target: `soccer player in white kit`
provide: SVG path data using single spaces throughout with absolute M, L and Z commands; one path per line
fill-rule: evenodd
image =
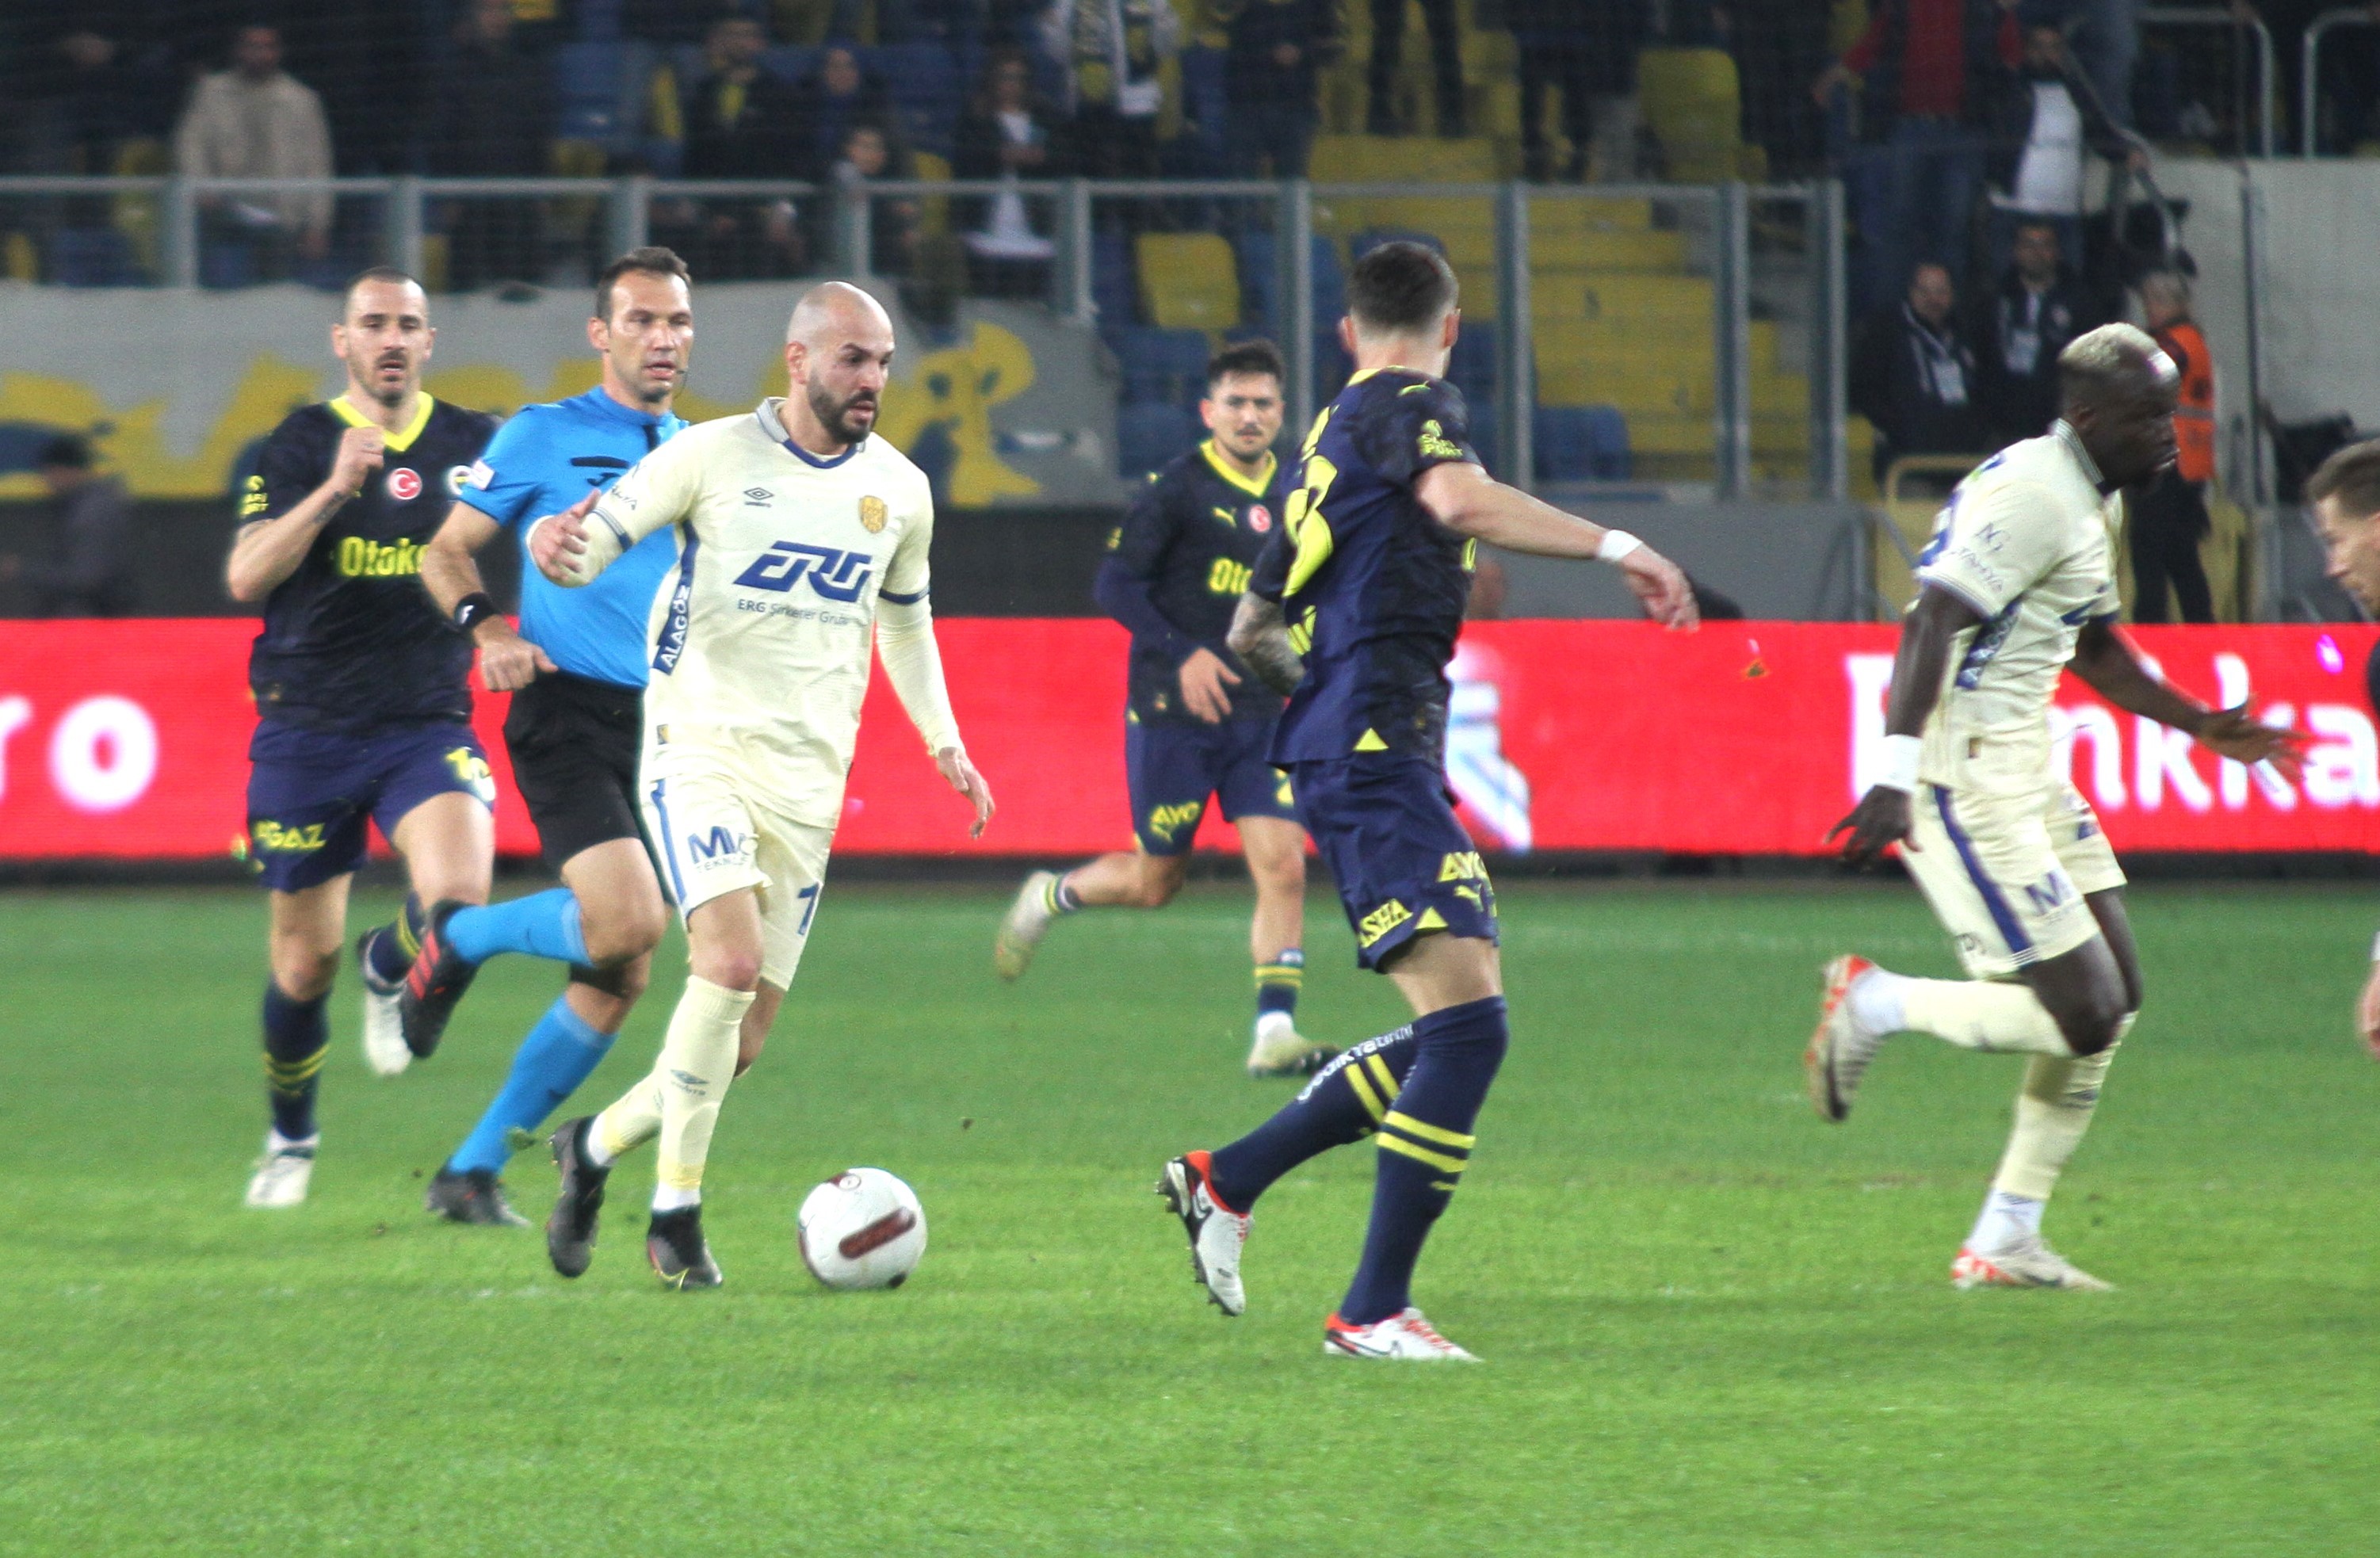
M 722 1278 L 701 1234 L 699 1188 L 710 1139 L 729 1081 L 756 1059 L 812 929 L 875 649 L 910 719 L 950 785 L 973 804 L 977 835 L 993 814 L 992 796 L 967 757 L 948 700 L 928 603 L 932 504 L 927 477 L 871 431 L 894 345 L 891 321 L 871 297 L 835 282 L 806 294 L 792 316 L 785 352 L 791 393 L 746 414 L 689 428 L 649 455 L 608 490 L 534 526 L 527 544 L 539 569 L 560 585 L 582 585 L 654 530 L 675 527 L 679 554 L 654 602 L 639 787 L 646 824 L 687 929 L 691 970 L 653 1070 L 598 1116 L 567 1122 L 552 1137 L 563 1190 L 548 1226 L 549 1255 L 565 1277 L 586 1271 L 608 1170 L 622 1152 L 656 1137 L 660 1154 L 647 1258 L 666 1284 L 680 1289 L 717 1286 Z
M 1965 1049 L 2028 1055 L 2012 1135 L 1979 1221 L 1952 1264 L 1956 1284 L 2106 1288 L 2050 1248 L 2039 1233 L 2044 1206 L 2089 1124 L 2114 1050 L 2141 1006 L 2143 982 L 2120 891 L 2125 880 L 2088 804 L 2054 763 L 2048 710 L 2066 667 L 2117 706 L 2182 730 L 2225 759 L 2294 764 L 2300 738 L 2250 721 L 2244 708 L 2208 710 L 2163 681 L 2119 632 L 2113 538 L 2123 488 L 2154 476 L 2175 459 L 2176 369 L 2145 334 L 2118 323 L 2081 336 L 2059 356 L 2064 414 L 2046 435 L 2012 444 L 1972 473 L 1950 496 L 1919 563 L 1920 596 L 1904 621 L 1887 707 L 1887 771 L 1839 825 L 1849 858 L 1864 863 L 1899 842 L 1909 870 L 1960 951 L 1968 980 L 1910 979 L 1847 955 L 1828 967 L 1820 1022 L 1804 1056 L 1812 1101 L 1826 1119 L 1845 1119 L 1865 1069 L 1888 1035 L 1922 1031 Z

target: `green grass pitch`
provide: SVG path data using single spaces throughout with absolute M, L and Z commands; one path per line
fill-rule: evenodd
M 252 1214 L 237 1204 L 261 1124 L 255 1026 L 263 906 L 246 892 L 100 890 L 0 895 L 0 1553 L 746 1554 L 2328 1554 L 2380 1552 L 2380 1178 L 2373 1161 L 2380 1077 L 2347 1032 L 2376 907 L 2368 890 L 2217 884 L 2134 894 L 2150 996 L 2049 1232 L 2118 1294 L 1953 1293 L 1945 1273 L 1998 1153 L 2020 1064 L 1910 1039 L 1888 1050 L 1846 1127 L 1810 1114 L 1797 1067 L 1824 956 L 1852 946 L 1919 972 L 1953 972 L 1942 938 L 1906 886 L 1516 884 L 1503 898 L 1515 1039 L 1469 1178 L 1425 1259 L 1416 1296 L 1485 1366 L 1426 1371 L 1326 1360 L 1318 1338 L 1358 1245 L 1371 1152 L 1347 1149 L 1292 1176 L 1262 1206 L 1249 1256 L 1250 1315 L 1228 1323 L 1205 1306 L 1149 1184 L 1164 1157 L 1250 1126 L 1289 1091 L 1239 1075 L 1248 1003 L 1243 892 L 1201 886 L 1163 914 L 1096 913 L 1059 926 L 1026 981 L 1002 988 L 987 967 L 999 895 L 970 888 L 834 888 L 769 1054 L 729 1098 L 712 1153 L 708 1223 L 730 1286 L 709 1296 L 661 1293 L 640 1260 L 648 1156 L 624 1171 L 591 1275 L 566 1284 L 547 1270 L 540 1235 L 437 1226 L 419 1210 L 420 1179 L 468 1126 L 556 977 L 517 959 L 485 974 L 436 1060 L 393 1082 L 370 1077 L 357 1051 L 352 971 L 342 976 L 314 1199 L 300 1211 Z M 799 1266 L 791 1221 L 807 1186 L 851 1163 L 882 1163 L 920 1189 L 932 1243 L 917 1280 L 892 1294 L 828 1295 Z M 1305 1027 L 1350 1041 L 1401 1020 L 1391 989 L 1353 970 L 1343 922 L 1315 896 Z M 601 1102 L 649 1063 L 678 979 L 667 972 L 587 1094 Z M 550 1168 L 525 1153 L 510 1182 L 533 1217 L 551 1203 Z

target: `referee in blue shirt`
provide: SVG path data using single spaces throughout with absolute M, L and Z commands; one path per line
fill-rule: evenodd
M 525 408 L 495 435 L 425 555 L 421 577 L 440 606 L 477 641 L 486 688 L 514 693 L 504 732 L 517 785 L 539 833 L 543 857 L 565 886 L 486 907 L 435 905 L 403 999 L 407 1044 L 429 1054 L 478 965 L 499 952 L 522 952 L 568 963 L 570 983 L 521 1044 L 503 1090 L 428 1187 L 427 1209 L 455 1222 L 526 1225 L 506 1203 L 500 1180 L 513 1130 L 532 1131 L 597 1067 L 647 983 L 650 954 L 663 934 L 668 911 L 639 826 L 636 797 L 649 609 L 676 551 L 671 531 L 654 533 L 587 588 L 565 590 L 524 566 L 518 632 L 484 591 L 474 555 L 505 529 L 524 537 L 530 523 L 601 490 L 686 424 L 669 409 L 687 373 L 693 334 L 688 269 L 675 252 L 656 246 L 625 253 L 600 275 L 588 335 L 603 366 L 599 387 L 566 400 Z

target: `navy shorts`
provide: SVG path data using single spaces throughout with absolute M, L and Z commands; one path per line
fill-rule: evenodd
M 435 722 L 356 734 L 315 731 L 261 722 L 251 741 L 247 845 L 250 859 L 266 888 L 282 892 L 300 892 L 357 870 L 367 859 L 368 818 L 389 838 L 406 814 L 429 798 L 453 791 L 470 794 L 492 809 L 496 790 L 483 749 L 468 724 Z
M 1129 718 L 1126 728 L 1127 779 L 1135 834 L 1144 852 L 1153 856 L 1177 856 L 1190 851 L 1210 797 L 1220 797 L 1223 818 L 1232 822 L 1249 816 L 1298 822 L 1290 780 L 1266 760 L 1275 722 L 1255 719 L 1206 723 L 1146 723 Z
M 1378 971 L 1416 935 L 1432 931 L 1496 942 L 1498 927 L 1493 889 L 1474 843 L 1456 818 L 1441 770 L 1427 759 L 1397 752 L 1370 752 L 1332 760 L 1294 762 L 1291 770 L 1305 826 L 1332 873 L 1356 939 L 1359 966 Z

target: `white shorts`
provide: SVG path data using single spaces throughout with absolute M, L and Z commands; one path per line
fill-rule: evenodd
M 667 885 L 683 917 L 712 899 L 740 889 L 755 889 L 762 918 L 762 979 L 781 990 L 789 989 L 798 967 L 822 891 L 834 830 L 796 822 L 746 799 L 746 788 L 726 772 L 705 766 L 670 764 L 679 772 L 662 772 L 650 747 L 639 791 L 649 835 L 660 848 Z
M 1979 786 L 1955 788 L 1924 782 L 1912 795 L 1912 845 L 1902 852 L 1909 870 L 1955 943 L 1967 972 L 1976 979 L 2005 978 L 2030 965 L 2070 952 L 2101 933 L 2085 895 L 2124 885 L 2125 877 L 2086 799 L 2060 777 L 2025 787 Z

